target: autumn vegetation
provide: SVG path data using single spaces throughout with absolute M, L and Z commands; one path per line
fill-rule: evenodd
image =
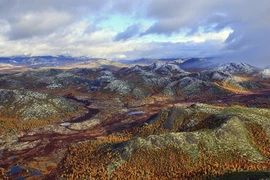
M 268 158 L 270 159 L 270 140 L 266 134 L 266 133 L 262 127 L 260 125 L 256 124 L 249 124 L 248 129 L 249 127 L 249 132 L 250 138 L 253 144 L 255 144 L 263 155 Z
M 117 162 L 113 169 L 108 168 L 111 163 L 117 161 L 121 155 L 119 152 L 115 151 L 114 147 L 133 138 L 135 136 L 147 136 L 151 134 L 157 134 L 166 133 L 166 131 L 161 125 L 168 116 L 167 112 L 163 112 L 155 124 L 151 124 L 147 126 L 132 128 L 130 131 L 126 130 L 121 133 L 116 134 L 112 134 L 106 137 L 99 138 L 96 140 L 85 143 L 75 144 L 69 148 L 69 152 L 61 167 L 61 177 L 68 179 L 204 179 L 217 177 L 225 174 L 239 172 L 266 171 L 270 171 L 270 140 L 261 126 L 257 124 L 247 124 L 251 141 L 268 160 L 259 162 L 248 160 L 243 153 L 241 153 L 236 149 L 220 153 L 215 153 L 211 151 L 206 151 L 203 142 L 198 143 L 199 153 L 197 158 L 192 156 L 187 152 L 180 148 L 172 145 L 159 148 L 140 148 L 136 150 L 128 160 Z
M 5 169 L 0 167 L 0 179 L 3 180 L 9 180 L 9 177 L 6 175 L 5 170 Z
M 161 112 L 158 116 L 155 123 L 150 124 L 140 127 L 134 127 L 127 130 L 129 133 L 135 135 L 133 136 L 144 137 L 151 135 L 154 135 L 163 134 L 169 131 L 165 129 L 164 130 L 163 125 L 164 121 L 168 118 L 168 112 Z
M 62 165 L 61 170 L 61 174 L 60 176 L 68 180 L 77 179 L 105 179 L 110 177 L 105 168 L 108 163 L 109 164 L 112 159 L 117 157 L 118 153 L 112 151 L 111 147 L 113 144 L 123 142 L 131 139 L 131 136 L 128 134 L 113 134 L 108 136 L 99 138 L 96 140 L 90 141 L 86 143 L 82 143 L 75 145 L 71 145 L 69 148 L 69 152 Z
M 236 87 L 232 86 L 227 82 L 214 82 L 214 84 L 220 87 L 233 93 L 240 94 L 246 94 L 251 92 L 248 91 L 239 89 L 239 87 Z
M 264 162 L 252 162 L 245 159 L 237 150 L 233 150 L 218 154 L 206 151 L 202 142 L 198 144 L 200 151 L 198 158 L 191 157 L 188 152 L 173 146 L 163 147 L 159 149 L 149 148 L 142 148 L 135 151 L 129 160 L 118 164 L 112 172 L 108 171 L 108 166 L 112 161 L 117 159 L 121 155 L 112 149 L 112 148 L 115 143 L 123 142 L 127 140 L 124 135 L 120 136 L 112 135 L 110 137 L 76 145 L 72 145 L 69 150 L 69 153 L 63 163 L 60 176 L 66 179 L 201 179 L 215 177 L 223 175 L 227 173 L 250 171 L 265 171 L 269 170 L 270 161 Z
M 23 120 L 15 116 L 16 117 L 10 117 L 5 115 L 3 116 L 0 115 L 0 135 L 2 131 L 3 132 L 13 132 L 11 131 L 17 132 L 24 131 L 28 131 L 32 130 L 36 128 L 43 127 L 46 125 L 52 124 L 53 123 L 57 121 L 61 117 L 57 116 L 52 116 L 47 118 L 35 120 L 36 119 L 28 120 Z M 76 114 L 72 112 L 64 114 L 64 117 L 71 117 L 75 115 Z M 62 116 L 61 118 L 63 118 Z
M 116 177 L 116 179 L 184 179 L 200 179 L 214 177 L 222 175 L 226 173 L 233 172 L 247 171 L 264 170 L 269 170 L 269 162 L 263 163 L 256 163 L 250 162 L 241 157 L 240 154 L 235 151 L 226 152 L 221 154 L 217 154 L 205 151 L 203 146 L 204 145 L 200 144 L 200 155 L 198 159 L 194 159 L 186 152 L 182 151 L 182 150 L 172 146 L 166 147 L 159 149 L 140 149 L 135 152 L 130 160 L 117 168 L 111 177 Z

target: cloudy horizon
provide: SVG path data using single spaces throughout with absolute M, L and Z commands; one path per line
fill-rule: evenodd
M 188 1 L 180 0 L 151 0 L 147 1 L 139 0 L 66 0 L 36 0 L 0 0 L 0 56 L 29 55 L 35 56 L 42 55 L 64 55 L 98 57 L 115 60 L 122 59 L 159 58 L 213 57 L 218 61 L 241 61 L 260 66 L 269 65 L 270 52 L 268 48 L 270 25 L 270 2 L 266 0 L 256 1 L 236 0 L 192 0 Z

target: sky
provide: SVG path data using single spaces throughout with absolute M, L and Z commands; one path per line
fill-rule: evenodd
M 41 0 L 0 0 L 0 56 L 28 55 L 32 56 L 43 55 L 59 55 L 86 56 L 116 60 L 125 59 L 129 60 L 143 58 L 178 58 L 201 57 L 211 57 L 218 61 L 226 61 L 230 62 L 239 61 L 261 66 L 270 64 L 270 49 L 268 44 L 270 40 L 270 0 L 264 0 L 164 0 Z

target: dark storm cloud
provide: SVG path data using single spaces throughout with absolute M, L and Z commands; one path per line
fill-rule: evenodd
M 126 28 L 125 31 L 121 32 L 117 34 L 114 40 L 116 41 L 120 41 L 122 40 L 124 41 L 136 35 L 138 35 L 139 31 L 140 33 L 141 25 L 137 24 L 133 24 L 135 25 L 132 25 Z
M 130 14 L 136 13 L 137 17 L 140 12 L 141 11 L 137 11 L 140 10 L 142 8 L 143 4 L 143 0 L 132 1 L 128 0 L 113 0 L 110 5 L 111 5 L 110 11 L 113 13 L 117 13 Z
M 234 26 L 234 32 L 230 34 L 226 41 L 226 45 L 224 49 L 223 48 L 223 52 L 227 52 L 223 55 L 222 59 L 226 58 L 227 60 L 234 61 L 243 61 L 254 64 L 254 65 L 261 66 L 270 64 L 270 55 L 269 46 L 270 38 L 268 34 L 269 34 L 270 28 L 256 28 L 246 29 L 245 26 L 239 26 Z
M 270 64 L 270 52 L 267 47 L 270 40 L 269 31 L 270 33 L 270 23 L 269 19 L 270 15 L 270 2 L 267 0 L 255 1 L 237 0 L 239 1 L 231 0 L 224 1 L 218 0 L 193 0 L 189 1 L 181 0 L 170 0 L 166 1 L 160 0 L 152 0 L 147 8 L 147 17 L 155 19 L 157 21 L 145 31 L 145 34 L 160 34 L 171 35 L 178 32 L 182 29 L 187 29 L 187 35 L 192 35 L 199 31 L 202 27 L 204 32 L 218 32 L 226 28 L 231 28 L 233 31 L 225 43 L 225 48 L 220 53 L 224 59 L 230 59 L 252 63 L 259 62 L 263 64 Z
M 203 17 L 202 15 L 206 13 L 208 9 L 210 9 L 213 3 L 209 3 L 209 0 L 203 1 L 198 1 L 170 0 L 165 1 L 161 0 L 152 0 L 148 6 L 147 16 L 156 19 L 156 23 L 151 26 L 146 32 L 146 34 L 156 33 L 157 34 L 170 34 L 174 32 L 178 32 L 182 28 L 191 27 L 196 26 Z
M 220 48 L 220 43 L 215 41 L 205 41 L 207 42 L 200 43 L 196 43 L 188 42 L 184 43 L 178 42 L 179 43 L 165 42 L 153 42 L 145 44 L 141 44 L 133 50 L 136 52 L 136 55 L 131 51 L 126 53 L 127 57 L 133 59 L 137 56 L 147 58 L 176 58 L 197 57 L 208 57 L 217 56 L 219 52 Z M 211 50 L 211 52 L 209 52 L 209 47 Z

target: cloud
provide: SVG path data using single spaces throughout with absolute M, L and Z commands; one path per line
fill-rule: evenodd
M 228 0 L 224 1 L 218 0 L 151 0 L 147 1 L 139 0 L 77 0 L 38 0 L 0 0 L 0 50 L 4 56 L 25 54 L 42 55 L 55 55 L 67 53 L 80 56 L 85 55 L 95 57 L 114 58 L 122 54 L 126 55 L 127 59 L 133 58 L 152 57 L 160 58 L 169 57 L 178 57 L 215 56 L 216 60 L 243 61 L 256 65 L 268 65 L 270 54 L 268 49 L 270 26 L 270 5 L 269 0 L 252 1 L 240 0 Z
M 152 0 L 148 6 L 147 16 L 156 19 L 156 23 L 151 26 L 145 33 L 148 34 L 154 33 L 159 34 L 167 34 L 169 35 L 175 32 L 179 32 L 180 28 L 188 28 L 198 26 L 199 22 L 203 20 L 208 11 L 210 11 L 212 7 L 216 4 L 214 0 L 197 1 L 191 0 L 192 1 L 176 0 L 170 0 L 166 1 L 160 0 Z
M 145 31 L 145 34 L 163 34 L 167 36 L 173 36 L 183 30 L 185 30 L 188 37 L 190 36 L 194 39 L 198 33 L 204 33 L 222 32 L 224 29 L 229 28 L 233 31 L 224 42 L 224 48 L 219 53 L 220 59 L 225 59 L 229 61 L 244 61 L 255 65 L 257 61 L 262 65 L 269 64 L 270 53 L 267 49 L 270 36 L 267 35 L 270 30 L 270 22 L 268 17 L 270 17 L 270 4 L 268 0 L 254 1 L 247 1 L 243 0 L 233 1 L 235 0 L 219 1 L 214 0 L 198 1 L 193 0 L 189 1 L 179 0 L 178 1 L 174 0 L 165 1 L 159 0 L 152 0 L 148 6 L 147 17 L 155 19 L 156 22 Z
M 268 46 L 269 46 L 270 38 L 270 37 L 266 35 L 270 32 L 270 28 L 255 28 L 247 29 L 243 26 L 239 25 L 240 26 L 234 26 L 234 32 L 231 33 L 227 39 L 226 42 L 224 49 L 222 49 L 221 54 L 225 52 L 222 57 L 222 59 L 226 59 L 232 61 L 242 61 L 250 63 L 258 66 L 262 66 L 270 64 L 270 54 Z M 246 29 L 241 29 L 244 28 Z
M 136 24 L 132 25 L 128 27 L 122 32 L 119 33 L 115 36 L 114 41 L 119 41 L 123 40 L 124 41 L 136 35 L 138 35 L 139 31 L 140 33 L 141 25 L 139 24 Z
M 0 0 L 0 21 L 5 21 L 9 26 L 9 31 L 5 33 L 7 37 L 12 40 L 28 38 L 35 36 L 43 35 L 47 35 L 60 29 L 65 29 L 65 27 L 83 19 L 90 15 L 97 16 L 105 9 L 104 4 L 105 0 L 96 1 L 94 0 L 81 0 L 77 1 L 69 0 L 59 0 L 55 1 L 51 0 L 40 0 L 42 1 L 28 0 L 23 1 L 17 0 Z
M 38 35 L 43 35 L 48 34 L 68 24 L 73 20 L 72 16 L 70 16 L 70 14 L 64 12 L 50 11 L 46 11 L 48 12 L 38 13 L 29 13 L 24 15 L 19 19 L 14 20 L 10 25 L 10 29 L 11 29 L 7 34 L 9 38 L 13 40 L 18 39 L 26 38 Z

